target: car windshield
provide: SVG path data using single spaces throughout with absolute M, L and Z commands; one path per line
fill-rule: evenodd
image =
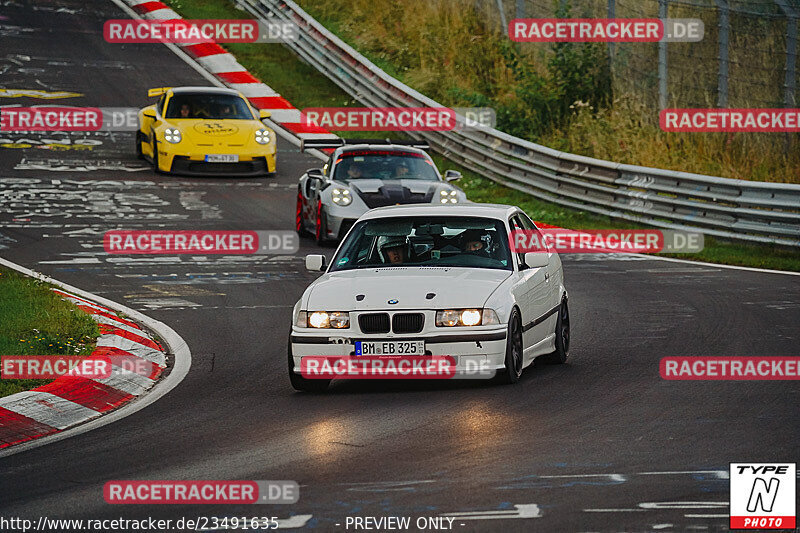
M 172 96 L 169 101 L 165 115 L 166 119 L 234 119 L 253 120 L 254 118 L 247 103 L 239 96 L 227 94 L 210 94 L 206 93 L 182 94 L 178 93 Z
M 360 221 L 350 232 L 333 261 L 330 271 L 336 271 L 387 266 L 445 266 L 512 270 L 512 265 L 506 229 L 500 220 L 476 217 L 421 217 L 390 217 Z
M 408 152 L 388 150 L 361 150 L 342 153 L 336 163 L 333 179 L 338 181 L 347 182 L 352 180 L 365 178 L 386 180 L 403 179 L 410 179 L 430 181 L 438 181 L 439 177 L 433 164 L 425 155 Z

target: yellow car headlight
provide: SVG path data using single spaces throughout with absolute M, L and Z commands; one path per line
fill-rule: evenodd
M 264 129 L 260 129 L 255 132 L 255 141 L 259 144 L 265 145 L 269 143 L 271 139 L 270 132 Z
M 181 132 L 176 128 L 167 128 L 164 133 L 164 137 L 167 142 L 174 144 L 181 142 L 182 138 Z

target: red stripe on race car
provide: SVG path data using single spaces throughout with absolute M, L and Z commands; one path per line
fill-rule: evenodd
M 153 1 L 131 6 L 134 10 L 141 14 L 147 13 L 161 9 L 168 9 L 168 6 L 163 3 L 159 1 Z
M 185 50 L 195 57 L 202 57 L 227 53 L 227 51 L 216 43 L 201 43 L 199 44 L 188 45 L 183 48 Z
M 267 97 L 252 97 L 248 100 L 260 109 L 296 109 L 293 105 L 284 98 L 280 96 L 271 96 Z
M 235 72 L 224 72 L 214 74 L 224 82 L 229 83 L 262 83 L 259 79 L 255 77 L 247 71 L 239 71 Z

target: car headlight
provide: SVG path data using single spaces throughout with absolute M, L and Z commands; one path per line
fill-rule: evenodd
M 495 311 L 491 309 L 480 309 L 473 308 L 469 309 L 455 309 L 441 310 L 437 311 L 435 323 L 437 327 L 473 326 L 499 324 L 499 319 Z
M 457 190 L 440 190 L 440 203 L 444 204 L 451 203 L 458 203 L 457 194 Z
M 308 327 L 320 329 L 330 328 L 337 329 L 342 329 L 349 328 L 349 313 L 338 311 L 331 312 L 323 311 L 312 311 L 314 312 L 301 311 L 298 315 L 296 322 L 297 327 Z
M 333 188 L 332 193 L 332 200 L 334 204 L 341 206 L 346 206 L 352 203 L 352 197 L 350 192 L 348 189 L 338 188 Z
M 181 132 L 176 128 L 167 128 L 164 133 L 164 137 L 167 142 L 175 144 L 181 142 L 182 138 Z
M 255 132 L 255 141 L 259 144 L 264 145 L 269 143 L 271 139 L 269 131 L 264 129 L 260 129 Z

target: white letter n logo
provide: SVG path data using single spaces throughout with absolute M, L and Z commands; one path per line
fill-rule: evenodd
M 753 486 L 747 507 L 748 512 L 756 512 L 758 503 L 764 512 L 771 512 L 776 498 L 779 484 L 779 479 L 775 478 L 771 478 L 768 487 L 764 478 L 756 478 L 754 482 Z

